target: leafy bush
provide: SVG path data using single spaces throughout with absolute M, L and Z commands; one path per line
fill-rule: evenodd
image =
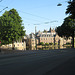
M 57 45 L 57 43 L 54 44 Z
M 72 43 L 67 42 L 66 45 L 70 45 Z
M 49 44 L 50 43 L 46 43 L 44 44 L 48 46 Z
M 44 43 L 42 42 L 40 42 L 39 45 L 44 45 Z
M 53 45 L 53 43 L 48 43 L 51 45 Z

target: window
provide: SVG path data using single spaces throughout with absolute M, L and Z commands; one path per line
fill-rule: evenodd
M 42 36 L 43 38 L 43 35 Z
M 9 45 L 10 47 L 12 46 L 10 45 Z
M 20 44 L 16 45 L 19 46 L 19 45 Z

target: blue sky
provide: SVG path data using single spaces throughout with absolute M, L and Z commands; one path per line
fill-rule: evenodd
M 63 22 L 64 18 L 68 16 L 68 15 L 65 14 L 66 9 L 68 4 L 69 3 L 65 2 L 69 0 L 2 0 L 2 2 L 0 2 L 0 10 L 1 10 L 6 7 L 8 7 L 6 10 L 11 10 L 9 9 L 15 8 L 18 12 L 19 14 L 22 18 L 26 32 L 26 34 L 30 34 L 31 32 L 35 33 L 35 25 L 37 30 L 38 32 L 39 30 L 42 31 L 45 29 L 45 30 L 49 30 L 50 27 L 55 28 L 56 26 L 60 26 Z M 62 3 L 62 6 L 58 7 L 57 5 L 58 3 Z M 4 11 L 3 10 L 0 14 L 0 17 L 5 11 L 5 10 Z

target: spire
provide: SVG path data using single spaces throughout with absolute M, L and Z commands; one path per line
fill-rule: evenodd
M 49 32 L 53 31 L 52 30 L 50 26 Z

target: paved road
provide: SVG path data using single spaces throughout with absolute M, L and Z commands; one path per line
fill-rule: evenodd
M 22 53 L 18 53 L 21 55 L 19 56 L 20 55 L 16 56 L 15 54 L 15 57 L 10 57 L 9 59 L 9 57 L 1 59 L 0 60 L 0 75 L 53 75 L 57 74 L 59 75 L 63 74 L 61 75 L 65 75 L 67 74 L 63 72 L 66 72 L 66 71 L 68 67 L 68 71 L 70 70 L 69 68 L 75 65 L 73 64 L 75 63 L 70 62 L 72 61 L 74 62 L 75 53 L 74 49 L 66 49 L 64 50 L 49 50 L 45 51 L 47 50 L 41 51 L 42 50 L 36 51 L 31 51 L 27 52 L 29 51 L 26 52 L 26 51 Z M 73 70 L 72 72 L 69 73 L 71 74 L 69 75 L 74 75 L 72 74 Z M 67 66 L 63 66 L 66 64 L 68 63 L 68 64 Z M 73 67 L 74 71 L 75 70 L 75 68 Z M 10 54 L 9 56 L 11 56 Z M 70 65 L 70 67 L 68 66 Z M 69 72 L 67 72 L 68 74 Z M 71 66 L 70 64 L 71 63 Z

